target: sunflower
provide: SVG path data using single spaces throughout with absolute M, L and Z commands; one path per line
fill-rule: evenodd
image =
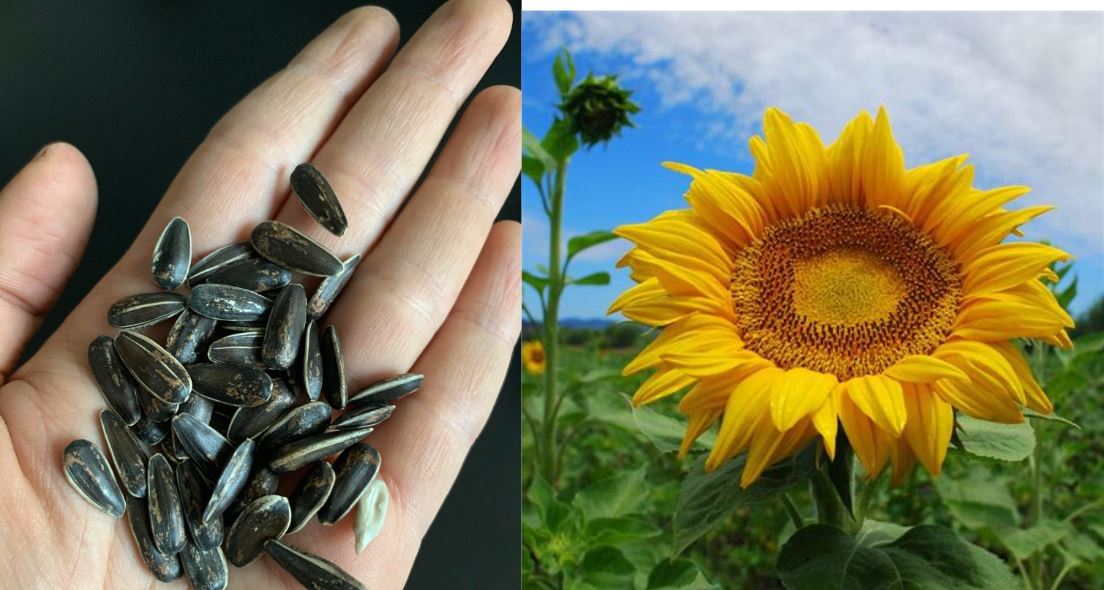
M 545 373 L 546 363 L 545 352 L 541 341 L 531 341 L 523 343 L 521 351 L 521 355 L 522 363 L 526 371 L 531 374 L 538 375 Z
M 682 456 L 702 433 L 720 421 L 715 443 L 706 460 L 707 471 L 746 451 L 741 485 L 748 486 L 769 466 L 819 438 L 827 455 L 834 458 L 839 427 L 872 478 L 890 463 L 897 483 L 919 462 L 933 475 L 939 474 L 953 430 L 955 411 L 1001 424 L 1023 422 L 1023 407 L 1045 414 L 1054 410 L 1012 339 L 1033 338 L 1062 347 L 1072 346 L 1066 331 L 1074 324 L 1042 280 L 1057 280 L 1050 266 L 1071 256 L 1050 245 L 1004 240 L 1023 224 L 1052 208 L 1044 205 L 1009 211 L 1003 206 L 1030 190 L 1019 185 L 983 190 L 972 187 L 974 170 L 962 155 L 908 169 L 883 108 L 874 119 L 864 111 L 847 125 L 835 143 L 825 147 L 816 130 L 774 108 L 765 111 L 764 136 L 749 140 L 755 166 L 752 176 L 667 163 L 668 168 L 690 175 L 689 209 L 668 211 L 645 223 L 620 227 L 615 232 L 635 245 L 618 264 L 629 267 L 636 285 L 617 297 L 609 310 L 663 331 L 624 369 L 624 374 L 655 370 L 635 393 L 634 404 L 646 404 L 690 388 L 678 404 L 688 422 L 681 448 Z

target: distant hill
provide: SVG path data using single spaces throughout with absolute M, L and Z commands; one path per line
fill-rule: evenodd
M 561 318 L 559 322 L 560 326 L 575 329 L 588 329 L 601 330 L 617 322 L 612 320 L 603 318 Z M 532 327 L 532 323 L 527 320 L 523 322 L 523 328 L 528 328 Z

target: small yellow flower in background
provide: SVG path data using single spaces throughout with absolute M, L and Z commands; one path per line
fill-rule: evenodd
M 620 261 L 638 284 L 618 297 L 609 309 L 645 325 L 664 328 L 658 337 L 623 369 L 625 375 L 655 369 L 634 395 L 634 404 L 645 404 L 691 387 L 678 406 L 689 420 L 681 450 L 683 456 L 698 437 L 720 419 L 721 426 L 705 466 L 710 470 L 747 451 L 741 484 L 747 487 L 770 465 L 795 453 L 819 436 L 828 455 L 834 457 L 838 426 L 842 426 L 857 456 L 872 476 L 892 463 L 895 482 L 904 478 L 918 462 L 938 476 L 953 431 L 955 409 L 976 418 L 1005 423 L 1023 422 L 1023 407 L 1049 414 L 1053 407 L 1011 339 L 1029 337 L 1067 348 L 1072 321 L 1040 279 L 1056 279 L 1049 266 L 1071 256 L 1052 246 L 1004 239 L 1051 206 L 1006 210 L 1004 205 L 1029 191 L 1020 185 L 983 190 L 972 187 L 974 171 L 964 155 L 908 169 L 883 108 L 874 119 L 865 111 L 848 124 L 836 142 L 825 147 L 815 129 L 772 108 L 765 113 L 764 136 L 749 141 L 756 165 L 752 176 L 667 163 L 668 168 L 690 175 L 689 209 L 665 212 L 647 223 L 623 226 L 615 232 L 636 246 Z
M 545 352 L 542 343 L 538 341 L 523 342 L 521 354 L 522 363 L 525 370 L 530 374 L 539 375 L 545 372 L 546 365 Z

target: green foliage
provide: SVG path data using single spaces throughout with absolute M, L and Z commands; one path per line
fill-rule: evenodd
M 956 429 L 959 443 L 966 452 L 979 457 L 1014 462 L 1028 458 L 1034 450 L 1036 443 L 1034 431 L 1027 420 L 1019 424 L 1001 424 L 977 419 L 960 413 L 956 419 Z

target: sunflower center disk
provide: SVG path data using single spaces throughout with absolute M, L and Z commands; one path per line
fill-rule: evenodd
M 890 212 L 847 206 L 833 206 L 809 211 L 801 217 L 778 222 L 765 229 L 763 235 L 737 255 L 731 290 L 734 309 L 746 347 L 783 368 L 801 367 L 835 375 L 840 379 L 879 373 L 906 355 L 931 353 L 949 334 L 959 305 L 960 281 L 956 265 L 944 250 L 902 217 Z

